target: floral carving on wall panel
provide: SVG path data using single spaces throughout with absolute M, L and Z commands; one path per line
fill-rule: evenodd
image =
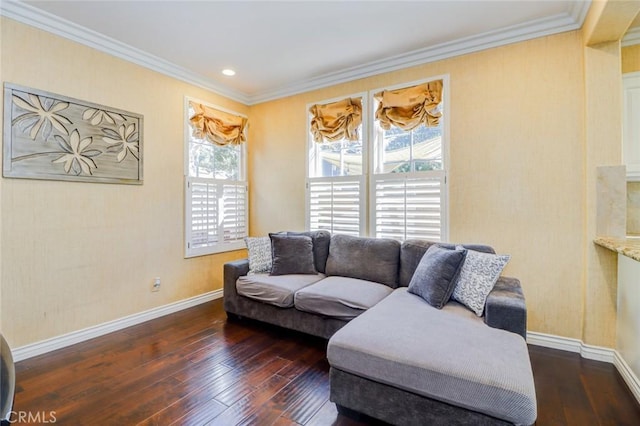
M 143 178 L 143 116 L 141 115 L 30 88 L 5 83 L 4 98 L 4 144 L 3 177 L 131 184 L 142 184 Z

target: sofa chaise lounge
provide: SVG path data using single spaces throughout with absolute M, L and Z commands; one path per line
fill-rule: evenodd
M 226 263 L 224 270 L 224 307 L 229 317 L 247 317 L 328 339 L 327 357 L 330 365 L 330 398 L 341 411 L 362 413 L 393 424 L 534 424 L 537 415 L 534 383 L 526 343 L 526 309 L 520 282 L 514 278 L 500 277 L 488 297 L 481 318 L 456 301 L 450 301 L 441 309 L 436 309 L 420 297 L 408 292 L 407 288 L 424 254 L 434 242 L 419 240 L 408 240 L 401 244 L 393 240 L 330 235 L 325 231 L 302 233 L 312 239 L 316 274 L 249 274 L 248 259 Z M 464 245 L 465 249 L 494 254 L 492 247 L 480 245 Z

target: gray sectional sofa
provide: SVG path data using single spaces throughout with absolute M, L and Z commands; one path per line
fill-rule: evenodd
M 479 317 L 458 302 L 450 301 L 441 309 L 436 309 L 420 297 L 408 292 L 407 288 L 421 259 L 433 241 L 411 240 L 402 243 L 392 240 L 330 235 L 325 231 L 301 234 L 313 238 L 313 252 L 317 274 L 289 275 L 249 274 L 248 259 L 227 263 L 224 269 L 224 307 L 229 317 L 247 317 L 328 339 L 327 356 L 330 366 L 330 398 L 342 411 L 362 413 L 393 424 L 467 425 L 490 424 L 534 424 L 537 414 L 534 383 L 526 343 L 526 309 L 520 283 L 514 278 L 500 277 L 487 299 L 483 316 Z M 466 245 L 467 249 L 490 253 L 494 252 L 490 246 Z

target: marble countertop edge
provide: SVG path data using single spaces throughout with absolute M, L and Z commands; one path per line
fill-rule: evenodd
M 640 238 L 618 238 L 606 236 L 599 236 L 594 239 L 594 243 L 598 245 L 626 256 L 640 262 Z

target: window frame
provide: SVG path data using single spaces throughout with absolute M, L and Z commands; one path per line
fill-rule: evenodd
M 189 123 L 189 102 L 199 103 L 224 112 L 247 118 L 247 115 L 231 110 L 201 99 L 185 96 L 183 110 L 184 119 L 183 146 L 184 200 L 184 257 L 189 258 L 233 251 L 246 248 L 244 239 L 232 241 L 228 243 L 220 242 L 203 247 L 191 247 L 192 236 L 191 227 L 192 210 L 191 195 L 191 184 L 205 182 L 224 189 L 224 185 L 244 186 L 246 193 L 244 203 L 245 209 L 244 220 L 246 232 L 245 236 L 249 236 L 249 201 L 247 171 L 247 141 L 240 145 L 240 155 L 238 180 L 222 179 L 190 176 L 190 151 L 191 127 Z M 245 129 L 245 136 L 248 129 Z M 223 227 L 219 223 L 219 228 Z
M 449 74 L 442 74 L 422 79 L 373 89 L 368 92 L 368 98 L 371 102 L 371 110 L 367 121 L 371 120 L 369 127 L 369 142 L 371 146 L 370 152 L 368 176 L 367 181 L 369 188 L 366 201 L 369 203 L 368 216 L 367 236 L 376 236 L 376 206 L 373 200 L 375 201 L 376 181 L 387 176 L 393 178 L 395 174 L 397 179 L 418 177 L 422 174 L 440 177 L 443 182 L 441 212 L 441 241 L 449 241 L 449 187 L 448 180 L 450 155 L 449 151 L 450 123 L 450 99 L 449 95 L 450 79 Z M 376 173 L 377 161 L 376 157 L 381 154 L 377 143 L 375 119 L 375 102 L 373 98 L 374 94 L 384 90 L 396 90 L 430 82 L 437 80 L 443 80 L 442 139 L 442 169 L 438 170 L 398 173 Z
M 306 104 L 306 111 L 307 154 L 305 168 L 306 177 L 305 194 L 305 223 L 306 229 L 310 229 L 311 222 L 310 183 L 333 179 L 358 178 L 362 180 L 362 191 L 360 197 L 360 236 L 376 236 L 376 215 L 375 194 L 377 181 L 386 178 L 411 180 L 423 176 L 429 179 L 441 179 L 441 201 L 440 210 L 441 231 L 440 240 L 449 241 L 450 222 L 449 195 L 450 144 L 450 125 L 451 121 L 450 100 L 450 78 L 449 74 L 433 76 L 423 79 L 401 83 L 313 102 Z M 442 170 L 414 171 L 399 173 L 376 173 L 377 161 L 376 156 L 381 154 L 376 144 L 376 127 L 375 123 L 374 94 L 384 90 L 396 90 L 430 82 L 436 80 L 443 80 L 442 115 Z M 362 136 L 363 162 L 361 175 L 324 177 L 320 178 L 310 176 L 312 161 L 319 161 L 312 156 L 312 150 L 314 142 L 310 130 L 310 119 L 309 108 L 315 104 L 323 104 L 339 101 L 349 97 L 358 97 L 362 99 Z
M 364 236 L 367 231 L 368 176 L 369 160 L 369 147 L 367 142 L 368 132 L 368 119 L 367 121 L 369 100 L 368 98 L 369 92 L 364 91 L 308 103 L 305 110 L 307 143 L 306 148 L 305 175 L 305 228 L 309 231 L 311 224 L 311 184 L 325 181 L 338 183 L 346 181 L 358 180 L 361 186 L 360 190 L 359 215 L 360 219 L 359 228 L 359 235 Z M 310 122 L 311 115 L 308 110 L 314 105 L 319 104 L 328 104 L 346 99 L 347 98 L 360 98 L 362 101 L 362 122 L 361 126 L 362 152 L 362 171 L 360 175 L 333 176 L 323 177 L 310 177 L 312 161 L 319 162 L 317 145 L 313 139 Z M 333 233 L 333 229 L 328 230 Z

